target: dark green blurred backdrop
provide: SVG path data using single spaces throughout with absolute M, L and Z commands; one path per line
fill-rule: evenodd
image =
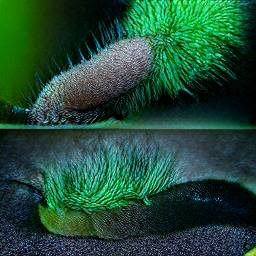
M 97 24 L 99 19 L 103 17 L 102 10 L 108 7 L 107 1 L 88 0 L 84 1 L 78 0 L 73 1 L 63 0 L 0 0 L 0 97 L 14 104 L 25 104 L 23 97 L 31 96 L 31 89 L 37 81 L 37 73 L 39 73 L 44 83 L 53 75 L 50 71 L 57 72 L 51 58 L 55 59 L 61 68 L 67 64 L 65 58 L 68 52 L 75 62 L 74 50 L 81 45 L 83 40 L 85 40 L 89 31 L 93 30 Z

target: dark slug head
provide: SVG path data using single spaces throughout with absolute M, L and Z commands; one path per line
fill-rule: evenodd
M 11 104 L 0 98 L 0 122 L 7 123 L 23 123 L 21 124 L 27 123 L 28 118 L 30 111 L 31 110 L 15 106 Z

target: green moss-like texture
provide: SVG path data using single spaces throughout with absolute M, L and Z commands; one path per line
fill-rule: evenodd
M 133 0 L 130 5 L 123 23 L 129 37 L 145 37 L 150 38 L 155 58 L 152 87 L 163 87 L 172 96 L 176 96 L 180 90 L 189 92 L 198 87 L 204 79 L 209 79 L 213 80 L 233 77 L 235 76 L 231 68 L 230 61 L 235 55 L 237 49 L 241 48 L 244 44 L 245 21 L 247 19 L 244 7 L 240 0 L 174 0 L 170 1 L 162 0 Z M 161 92 L 161 89 L 152 88 L 154 92 Z
M 255 256 L 256 254 L 256 247 L 254 248 L 245 254 L 244 256 Z

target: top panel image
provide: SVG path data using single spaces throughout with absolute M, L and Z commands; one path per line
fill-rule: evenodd
M 46 129 L 81 128 L 184 129 L 254 129 L 256 125 L 256 76 L 255 72 L 256 48 L 255 24 L 256 0 L 135 0 L 90 0 L 86 1 L 48 0 L 1 0 L 0 5 L 0 128 Z

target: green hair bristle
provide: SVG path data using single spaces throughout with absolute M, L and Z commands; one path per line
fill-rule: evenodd
M 150 39 L 155 58 L 153 72 L 155 77 L 151 85 L 157 87 L 162 87 L 167 90 L 171 96 L 176 96 L 180 90 L 189 92 L 193 86 L 193 88 L 197 87 L 203 80 L 226 78 L 235 76 L 230 66 L 230 59 L 232 59 L 235 53 L 234 49 L 240 49 L 244 44 L 244 35 L 245 29 L 246 13 L 240 0 L 174 0 L 170 1 L 162 0 L 133 0 L 130 5 L 123 23 L 125 29 L 129 38 L 140 37 L 145 37 Z M 159 89 L 152 92 L 162 92 Z
M 163 92 L 164 91 L 162 87 L 160 86 L 152 86 L 150 82 L 145 81 L 141 84 L 137 86 L 126 94 L 121 96 L 111 103 L 112 109 L 117 116 L 125 117 L 132 113 L 137 113 L 143 108 L 148 105 L 153 101 L 156 101 Z
M 122 150 L 121 148 L 112 146 L 97 151 L 84 156 L 77 157 L 66 163 L 43 167 L 43 175 L 44 179 L 43 194 L 48 208 L 57 211 L 61 209 L 80 211 L 87 212 L 87 213 L 123 207 L 131 204 L 134 202 L 140 202 L 146 205 L 150 204 L 149 197 L 160 192 L 165 190 L 177 182 L 177 172 L 173 155 L 161 155 L 158 151 L 147 152 L 127 147 Z

